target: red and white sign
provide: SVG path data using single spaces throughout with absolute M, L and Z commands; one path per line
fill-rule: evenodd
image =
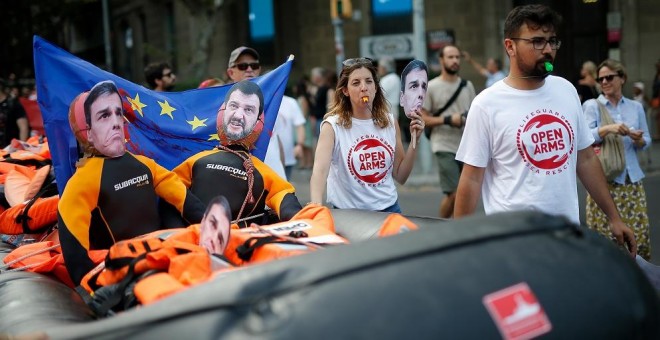
M 549 332 L 553 328 L 538 300 L 526 283 L 523 282 L 504 289 L 484 296 L 483 302 L 501 333 L 504 339 L 510 340 L 529 339 Z

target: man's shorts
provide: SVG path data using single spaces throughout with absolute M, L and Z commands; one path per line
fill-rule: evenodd
M 435 153 L 438 164 L 441 190 L 446 194 L 455 193 L 457 189 L 459 178 L 463 167 L 463 163 L 455 159 L 456 155 L 454 153 L 446 152 L 437 152 Z

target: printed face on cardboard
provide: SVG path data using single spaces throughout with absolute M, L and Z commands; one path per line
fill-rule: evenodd
M 125 153 L 125 136 L 124 125 L 125 121 L 123 113 L 121 98 L 115 93 L 100 96 L 91 104 L 90 111 L 91 125 L 89 129 L 88 138 L 89 143 L 100 153 L 109 157 L 119 157 Z
M 231 94 L 226 104 L 223 118 L 223 129 L 228 139 L 236 141 L 243 139 L 252 132 L 259 117 L 260 100 L 256 94 L 247 95 L 238 90 Z
M 223 254 L 229 240 L 230 228 L 230 222 L 227 217 L 224 207 L 220 204 L 214 204 L 203 218 L 200 224 L 200 245 L 204 247 L 209 253 L 219 254 Z
M 421 115 L 420 110 L 423 104 L 427 92 L 428 80 L 428 75 L 426 70 L 413 65 L 414 61 L 413 61 L 403 70 L 401 81 L 401 86 L 402 90 L 400 96 L 400 104 L 403 109 L 406 116 L 411 117 L 411 113 L 416 112 Z

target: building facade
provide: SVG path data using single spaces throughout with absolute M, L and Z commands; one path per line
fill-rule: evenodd
M 336 47 L 330 0 L 223 0 L 206 1 L 176 0 L 164 1 L 142 0 L 131 1 L 110 0 L 111 16 L 111 36 L 114 73 L 139 83 L 144 81 L 142 70 L 147 63 L 157 60 L 171 61 L 183 87 L 191 87 L 207 77 L 224 77 L 230 51 L 241 45 L 253 46 L 259 51 L 266 70 L 282 64 L 291 53 L 296 57 L 290 81 L 295 81 L 316 66 L 335 69 Z M 649 89 L 656 61 L 660 58 L 660 4 L 655 0 L 558 0 L 536 1 L 514 0 L 424 0 L 423 11 L 428 47 L 437 47 L 432 39 L 451 39 L 483 65 L 488 57 L 498 57 L 508 64 L 502 47 L 504 18 L 513 6 L 530 3 L 545 3 L 561 13 L 564 18 L 564 25 L 559 35 L 563 42 L 557 58 L 555 73 L 576 82 L 582 62 L 591 60 L 597 63 L 610 56 L 619 59 L 627 66 L 631 85 L 635 81 L 644 81 Z M 401 68 L 414 56 L 411 45 L 413 0 L 404 0 L 385 2 L 377 0 L 351 0 L 352 17 L 343 20 L 344 54 L 346 58 L 368 55 L 376 58 L 389 53 L 396 53 Z M 484 80 L 468 65 L 463 63 L 461 73 L 481 90 Z M 383 36 L 399 37 L 393 40 L 374 41 Z M 430 56 L 429 65 L 437 61 L 431 52 Z M 393 8 L 386 3 L 397 3 Z

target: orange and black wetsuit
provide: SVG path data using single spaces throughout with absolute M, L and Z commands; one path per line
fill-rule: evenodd
M 143 156 L 126 153 L 122 156 L 115 158 L 94 157 L 82 160 L 80 166 L 68 182 L 58 205 L 58 215 L 61 245 L 67 269 L 74 284 L 78 284 L 82 278 L 94 265 L 87 252 L 88 250 L 107 249 L 118 241 L 131 238 L 161 229 L 161 223 L 157 208 L 157 197 L 160 197 L 174 206 L 189 223 L 199 223 L 206 208 L 194 195 L 190 195 L 188 190 L 175 174 L 158 165 L 155 161 Z
M 206 204 L 214 197 L 218 195 L 223 195 L 228 199 L 233 219 L 259 215 L 264 213 L 266 205 L 276 212 L 280 220 L 287 221 L 303 208 L 297 199 L 293 185 L 279 176 L 267 165 L 255 157 L 250 155 L 244 147 L 236 145 L 232 145 L 228 147 L 235 152 L 219 149 L 215 149 L 201 152 L 189 158 L 173 170 L 196 197 Z M 244 159 L 250 159 L 254 167 L 254 180 L 252 188 L 252 195 L 254 199 L 245 201 L 249 189 L 248 176 Z M 262 224 L 262 217 L 256 217 L 238 224 L 242 227 L 249 226 L 252 222 Z M 243 213 L 238 216 L 244 203 Z

